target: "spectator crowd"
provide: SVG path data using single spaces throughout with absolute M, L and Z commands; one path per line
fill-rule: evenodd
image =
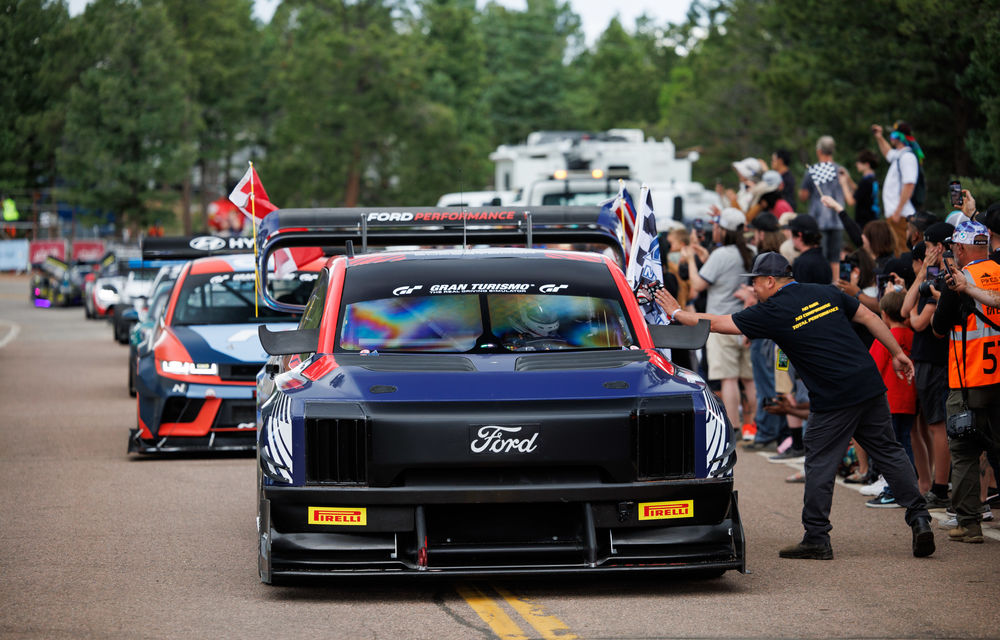
M 929 204 L 945 199 L 928 196 L 923 169 L 924 154 L 909 125 L 899 120 L 890 128 L 872 125 L 873 147 L 854 152 L 852 170 L 837 163 L 838 152 L 833 137 L 821 136 L 800 180 L 791 174 L 791 152 L 777 148 L 768 160 L 749 157 L 732 163 L 736 186 L 717 186 L 720 202 L 711 221 L 671 230 L 663 236 L 665 287 L 685 312 L 729 316 L 760 303 L 749 274 L 761 275 L 754 258 L 772 252 L 788 261 L 794 282 L 830 286 L 879 317 L 913 365 L 913 376 L 900 376 L 895 356 L 871 332 L 882 329 L 854 320 L 852 339 L 864 344 L 885 385 L 893 435 L 912 468 L 927 511 L 945 511 L 949 539 L 969 543 L 983 543 L 982 522 L 994 519 L 990 507 L 1000 504 L 997 487 L 1000 440 L 1000 245 L 1000 202 L 979 211 L 973 194 L 956 183 L 949 185 L 950 210 L 934 212 Z M 816 396 L 815 379 L 807 390 L 793 362 L 771 339 L 719 332 L 714 329 L 704 349 L 687 357 L 718 394 L 746 450 L 770 452 L 770 461 L 796 461 L 818 453 L 809 450 L 810 396 Z M 885 451 L 866 451 L 855 439 L 840 455 L 838 472 L 845 482 L 860 484 L 868 508 L 913 508 L 915 499 L 901 505 L 885 478 L 896 470 L 878 468 Z M 788 476 L 788 482 L 806 482 L 802 472 Z

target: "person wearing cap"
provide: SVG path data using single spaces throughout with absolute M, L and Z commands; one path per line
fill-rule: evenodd
M 766 165 L 762 160 L 748 156 L 742 160 L 733 162 L 731 166 L 737 174 L 740 183 L 738 192 L 729 197 L 729 201 L 726 204 L 745 212 L 749 209 L 754 197 L 750 190 L 761 180 L 762 175 L 766 169 Z
M 982 543 L 980 484 L 979 458 L 984 451 L 995 460 L 1000 450 L 1000 309 L 989 307 L 949 288 L 942 293 L 932 321 L 934 333 L 939 336 L 949 335 L 949 392 L 947 409 L 953 470 L 952 475 L 952 505 L 957 514 L 955 527 L 949 531 L 949 538 L 959 542 Z M 1000 279 L 997 275 L 998 264 L 988 259 L 989 231 L 983 224 L 972 220 L 959 223 L 951 237 L 955 261 L 945 260 L 949 283 L 960 289 L 959 279 L 988 291 L 1000 291 Z
M 779 226 L 786 239 L 783 241 L 779 251 L 792 265 L 801 252 L 794 248 L 793 234 L 790 228 L 791 221 L 799 214 L 793 212 L 789 212 L 779 216 Z
M 913 246 L 913 266 L 915 277 L 906 294 L 901 312 L 909 321 L 914 333 L 911 355 L 915 368 L 915 385 L 919 406 L 913 448 L 918 477 L 929 510 L 944 510 L 950 506 L 948 487 L 951 463 L 945 428 L 946 404 L 948 393 L 948 341 L 933 334 L 931 323 L 941 293 L 936 287 L 936 276 L 943 268 L 941 258 L 947 241 L 955 230 L 947 223 L 937 222 L 924 229 L 924 241 Z M 921 293 L 921 284 L 927 280 L 929 285 L 929 296 Z
M 682 251 L 682 258 L 687 261 L 692 297 L 697 296 L 702 290 L 707 290 L 706 312 L 716 314 L 734 313 L 744 307 L 743 301 L 733 296 L 744 281 L 739 275 L 753 264 L 754 253 L 745 243 L 744 236 L 745 216 L 739 209 L 725 207 L 714 221 L 712 239 L 716 246 L 700 269 L 696 267 L 694 250 L 686 246 Z M 736 428 L 751 421 L 749 415 L 745 421 L 741 420 L 741 404 L 740 383 L 741 379 L 748 398 L 756 398 L 749 350 L 738 337 L 717 335 L 709 338 L 705 348 L 708 367 L 708 380 L 720 381 L 723 403 L 731 423 Z
M 832 527 L 829 518 L 837 469 L 852 436 L 864 447 L 883 473 L 898 503 L 906 507 L 905 522 L 911 527 L 913 556 L 930 556 L 935 550 L 934 537 L 924 499 L 918 488 L 912 465 L 894 436 L 884 383 L 871 357 L 850 326 L 852 322 L 863 324 L 889 351 L 896 375 L 912 380 L 913 365 L 880 317 L 832 286 L 795 282 L 789 263 L 779 254 L 771 252 L 758 255 L 749 274 L 759 303 L 729 315 L 698 314 L 683 310 L 674 298 L 665 292 L 656 292 L 655 299 L 673 321 L 692 326 L 702 319 L 709 320 L 712 333 L 772 339 L 789 359 L 808 389 L 810 402 L 809 427 L 804 436 L 806 455 L 802 521 L 805 532 L 801 542 L 779 550 L 779 557 L 801 559 L 833 559 L 829 533 Z
M 769 212 L 776 217 L 793 210 L 790 204 L 781 197 L 781 190 L 783 185 L 781 176 L 777 171 L 769 170 L 764 173 L 760 181 L 749 190 L 752 196 L 751 204 L 747 212 L 747 221 L 751 222 L 762 212 Z
M 814 218 L 806 214 L 799 214 L 788 224 L 792 234 L 793 246 L 800 254 L 793 264 L 794 276 L 798 282 L 822 284 L 830 284 L 833 279 L 833 273 L 820 245 L 821 239 L 820 230 Z
M 887 140 L 883 134 L 883 128 L 875 123 L 871 129 L 879 149 L 889 164 L 882 192 L 884 214 L 895 235 L 905 238 L 906 230 L 905 220 L 916 212 L 911 199 L 914 192 L 920 171 L 917 157 L 906 143 L 905 135 L 899 131 L 893 131 Z

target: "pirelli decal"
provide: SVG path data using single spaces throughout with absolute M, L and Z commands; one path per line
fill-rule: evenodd
M 366 508 L 319 507 L 308 507 L 308 524 L 313 525 L 358 526 L 366 526 L 367 522 Z
M 682 501 L 677 501 L 646 503 L 639 503 L 639 509 L 638 516 L 639 520 L 655 520 L 693 517 L 693 500 L 686 500 Z

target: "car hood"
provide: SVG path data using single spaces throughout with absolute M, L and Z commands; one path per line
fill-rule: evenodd
M 169 327 L 175 337 L 184 346 L 194 362 L 245 363 L 263 362 L 268 358 L 258 338 L 258 324 L 238 324 L 208 325 L 186 325 Z M 281 331 L 294 329 L 296 324 L 292 322 L 285 323 L 269 323 L 265 325 L 270 331 Z

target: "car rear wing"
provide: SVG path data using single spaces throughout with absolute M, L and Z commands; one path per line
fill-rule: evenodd
M 492 247 L 522 246 L 533 247 L 560 245 L 562 249 L 597 246 L 611 249 L 620 265 L 625 263 L 621 220 L 597 207 L 538 207 L 439 208 L 435 207 L 381 207 L 359 208 L 282 209 L 269 214 L 258 226 L 258 262 L 264 299 L 268 307 L 299 314 L 302 306 L 278 303 L 267 294 L 266 278 L 268 261 L 277 250 L 299 247 L 320 247 L 326 256 L 346 254 L 349 240 L 356 251 L 367 253 L 394 248 L 443 248 L 467 246 Z
M 190 260 L 215 255 L 225 255 L 243 253 L 252 253 L 254 249 L 253 238 L 240 236 L 228 237 L 209 235 L 198 236 L 148 237 L 143 239 L 140 246 L 141 260 Z

